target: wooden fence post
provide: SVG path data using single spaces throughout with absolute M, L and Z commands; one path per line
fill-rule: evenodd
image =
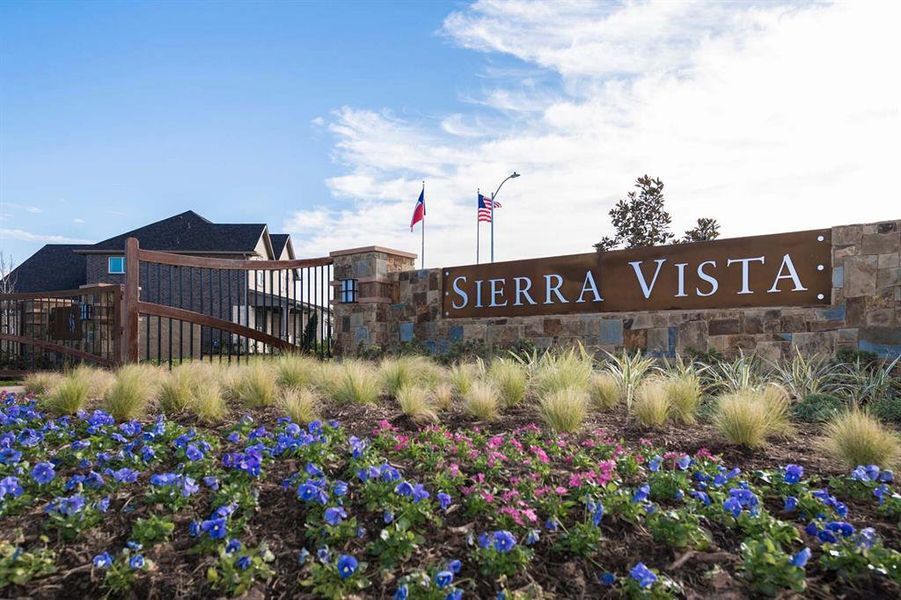
M 123 306 L 124 314 L 124 340 L 123 363 L 137 363 L 139 359 L 138 337 L 139 325 L 139 316 L 137 308 L 139 297 L 139 241 L 135 238 L 126 239 L 125 260 L 126 264 L 125 269 L 126 280 Z

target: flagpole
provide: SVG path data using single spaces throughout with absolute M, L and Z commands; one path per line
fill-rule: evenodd
M 424 256 L 425 238 L 424 234 L 425 226 L 425 209 L 424 186 L 424 179 L 422 183 L 423 207 L 423 216 L 421 224 L 421 231 L 422 235 L 421 246 L 421 268 L 424 269 Z
M 480 255 L 479 248 L 480 220 L 479 222 L 479 201 L 480 191 L 477 187 L 477 217 L 476 221 L 477 227 L 476 252 L 476 264 L 479 264 Z
M 491 263 L 494 263 L 494 228 L 495 224 L 494 209 L 495 201 L 494 203 L 495 194 L 493 193 L 491 197 Z

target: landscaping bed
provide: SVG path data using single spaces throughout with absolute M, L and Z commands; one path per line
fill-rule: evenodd
M 600 597 L 635 596 L 736 597 L 797 591 L 816 597 L 897 597 L 901 591 L 898 524 L 901 508 L 889 471 L 877 468 L 849 471 L 810 450 L 815 426 L 800 425 L 793 436 L 775 439 L 754 452 L 727 446 L 710 425 L 641 427 L 623 409 L 591 414 L 578 434 L 553 433 L 537 425 L 535 411 L 525 406 L 509 408 L 499 419 L 483 423 L 456 407 L 441 413 L 440 424 L 420 425 L 390 404 L 322 406 L 322 421 L 298 427 L 274 407 L 244 410 L 219 425 L 206 426 L 192 416 L 119 422 L 99 411 L 50 420 L 27 397 L 4 397 L 0 422 L 2 474 L 0 577 L 4 596 L 95 597 L 104 594 L 170 598 L 247 594 L 251 597 L 476 597 Z

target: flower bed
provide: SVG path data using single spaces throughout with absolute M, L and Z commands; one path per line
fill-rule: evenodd
M 103 594 L 174 597 L 221 595 L 429 598 L 651 596 L 776 594 L 786 590 L 826 595 L 896 597 L 901 593 L 901 555 L 898 551 L 901 502 L 890 471 L 865 466 L 837 476 L 808 472 L 799 464 L 773 465 L 747 472 L 702 449 L 687 454 L 646 443 L 625 443 L 599 430 L 570 435 L 551 433 L 534 425 L 478 427 L 416 426 L 408 419 L 369 421 L 351 412 L 343 423 L 317 421 L 303 427 L 263 411 L 215 429 L 167 419 L 119 422 L 100 411 L 53 419 L 44 416 L 29 399 L 6 396 L 0 414 L 0 584 L 4 596 L 95 597 Z

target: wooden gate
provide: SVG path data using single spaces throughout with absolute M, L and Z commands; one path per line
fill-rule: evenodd
M 253 356 L 292 352 L 305 352 L 323 357 L 330 356 L 332 347 L 332 259 L 328 257 L 302 260 L 236 260 L 183 255 L 140 249 L 137 238 L 128 238 L 126 245 L 126 282 L 124 294 L 124 360 L 131 362 L 145 361 L 172 364 L 187 360 L 241 361 Z
M 99 285 L 72 290 L 31 293 L 16 293 L 0 294 L 0 373 L 4 376 L 17 376 L 26 372 L 44 369 L 61 369 L 77 362 L 87 362 L 103 366 L 111 366 L 119 362 L 121 354 L 120 334 L 122 329 L 121 305 L 124 288 L 120 285 Z

